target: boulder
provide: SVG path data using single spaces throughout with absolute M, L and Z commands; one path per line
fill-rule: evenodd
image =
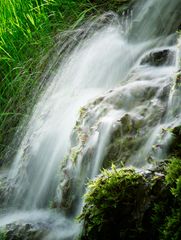
M 117 169 L 113 166 L 112 170 L 106 170 L 94 180 L 89 182 L 88 187 L 88 191 L 85 196 L 85 204 L 79 219 L 84 225 L 83 231 L 81 239 L 84 240 L 93 240 L 102 239 L 112 240 L 119 239 L 123 240 L 132 239 L 146 240 L 153 239 L 158 239 L 158 232 L 152 221 L 152 215 L 155 204 L 161 201 L 167 201 L 170 197 L 170 193 L 164 182 L 163 168 L 160 173 L 161 168 L 148 171 L 142 171 L 132 168 L 125 168 Z
M 59 207 L 64 210 L 68 215 L 74 212 L 80 193 L 84 194 L 85 188 L 85 184 L 88 178 L 92 178 L 96 176 L 102 167 L 109 169 L 113 163 L 119 168 L 123 164 L 127 165 L 131 164 L 138 167 L 154 162 L 158 152 L 163 151 L 160 143 L 162 136 L 162 128 L 160 133 L 154 136 L 158 137 L 151 143 L 147 144 L 148 141 L 155 128 L 164 118 L 167 108 L 167 101 L 170 88 L 170 76 L 160 77 L 159 72 L 150 79 L 150 71 L 145 71 L 143 76 L 138 74 L 140 69 L 134 69 L 131 76 L 127 80 L 125 84 L 107 92 L 82 108 L 80 111 L 79 117 L 73 130 L 71 137 L 71 148 L 69 153 L 61 170 L 60 182 L 57 191 L 57 195 L 54 206 Z

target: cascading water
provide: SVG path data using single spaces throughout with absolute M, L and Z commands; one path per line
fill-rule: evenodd
M 176 126 L 180 124 L 180 111 L 177 102 L 181 103 L 178 97 L 179 90 L 176 85 L 176 73 L 179 68 L 180 51 L 176 44 L 174 35 L 168 35 L 173 31 L 172 26 L 177 27 L 177 11 L 173 14 L 174 10 L 178 8 L 181 0 L 173 0 L 171 4 L 169 0 L 147 0 L 140 9 L 136 5 L 132 22 L 129 26 L 129 31 L 124 32 L 125 27 L 117 15 L 110 13 L 102 16 L 90 27 L 94 28 L 94 24 L 98 29 L 85 37 L 72 51 L 70 55 L 62 60 L 54 77 L 49 79 L 49 85 L 42 95 L 34 110 L 25 135 L 8 175 L 9 191 L 6 195 L 9 205 L 2 214 L 0 222 L 1 227 L 13 222 L 24 223 L 38 223 L 49 228 L 49 234 L 43 238 L 49 240 L 74 239 L 81 228 L 73 222 L 74 216 L 80 212 L 82 204 L 81 198 L 85 190 L 85 184 L 88 178 L 94 178 L 99 172 L 105 157 L 109 154 L 108 146 L 112 140 L 112 135 L 119 129 L 120 138 L 124 139 L 132 127 L 133 123 L 138 125 L 136 135 L 140 140 L 128 154 L 122 148 L 120 155 L 127 158 L 129 164 L 133 164 L 140 167 L 148 166 L 149 159 L 161 159 L 166 152 L 159 143 L 160 136 L 165 129 Z M 60 214 L 47 208 L 51 201 L 60 209 Z M 165 150 L 171 136 L 167 132 L 163 137 Z M 154 56 L 160 52 L 164 59 L 160 58 L 157 64 Z M 107 19 L 107 23 L 102 24 L 101 19 Z M 164 24 L 169 21 L 168 27 Z M 157 147 L 153 152 L 153 146 Z

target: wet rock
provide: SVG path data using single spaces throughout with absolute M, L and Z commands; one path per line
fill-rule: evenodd
M 7 179 L 7 171 L 1 170 L 0 175 L 0 204 L 1 202 L 0 207 L 1 209 L 7 206 L 9 200 L 8 195 L 9 197 L 9 193 L 11 189 L 10 188 L 10 184 Z
M 71 136 L 71 148 L 64 165 L 61 170 L 61 178 L 57 193 L 56 206 L 58 206 L 68 214 L 73 214 L 75 205 L 77 204 L 78 196 L 85 191 L 85 183 L 88 178 L 94 178 L 102 167 L 109 168 L 114 164 L 119 167 L 125 164 L 131 164 L 137 167 L 153 163 L 162 150 L 160 140 L 162 133 L 157 133 L 154 137 L 152 143 L 147 144 L 156 126 L 164 119 L 167 108 L 167 101 L 170 88 L 171 76 L 160 75 L 160 69 L 152 76 L 150 70 L 147 66 L 142 65 L 135 69 L 125 83 L 121 86 L 111 90 L 96 99 L 80 109 L 79 119 L 77 121 Z M 166 55 L 170 53 L 166 52 Z
M 4 205 L 5 198 L 5 194 L 6 186 L 3 180 L 1 178 L 0 183 L 0 194 L 1 208 L 2 206 L 3 205 Z
M 158 66 L 156 67 L 166 65 L 170 66 L 168 65 L 175 63 L 176 59 L 175 58 L 175 53 L 172 51 L 168 49 L 162 49 L 164 50 L 154 51 L 150 53 L 144 58 L 143 59 L 141 62 L 141 64 L 149 64 L 151 66 Z
M 150 1 L 146 6 L 146 10 L 140 13 L 140 6 L 142 6 L 145 4 L 145 0 L 138 0 L 136 5 L 134 8 L 134 16 L 133 20 L 132 28 L 129 34 L 130 36 L 130 40 L 138 41 L 149 40 L 153 37 L 161 37 L 159 36 L 165 37 L 176 32 L 181 23 L 180 16 L 180 0 L 170 2 L 170 0 L 166 0 L 163 2 L 159 1 L 155 1 L 151 6 Z M 158 10 L 159 8 L 160 14 L 156 14 Z
M 164 100 L 161 97 L 159 100 L 159 87 L 145 83 L 144 84 L 140 83 L 139 88 L 135 84 L 125 86 L 112 91 L 91 103 L 82 110 L 81 109 L 80 117 L 77 122 L 72 134 L 72 147 L 70 152 L 61 171 L 61 178 L 58 190 L 58 196 L 55 205 L 60 207 L 62 209 L 69 215 L 73 214 L 80 192 L 84 193 L 85 189 L 85 182 L 87 181 L 87 177 L 92 178 L 94 171 L 95 166 L 110 168 L 113 162 L 117 166 L 128 163 L 136 156 L 141 146 L 145 144 L 150 135 L 151 130 L 160 120 L 164 115 L 166 107 Z M 107 142 L 103 142 L 104 134 Z M 97 157 L 100 151 L 102 155 Z M 158 98 L 154 99 L 157 93 Z M 104 145 L 100 145 L 102 140 Z M 100 150 L 100 146 L 104 148 Z M 109 117 L 111 121 L 109 124 Z M 76 181 L 78 184 L 74 185 Z M 116 115 L 114 120 L 114 114 Z
M 180 89 L 181 87 L 181 71 L 179 71 L 176 76 L 175 88 L 178 89 Z
M 45 237 L 48 232 L 48 227 L 41 224 L 37 224 L 35 225 L 28 223 L 19 224 L 17 223 L 13 223 L 7 225 L 3 228 L 0 229 L 1 235 L 5 235 L 4 236 L 3 240 L 41 240 Z

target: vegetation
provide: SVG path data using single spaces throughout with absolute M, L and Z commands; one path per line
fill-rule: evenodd
M 0 75 L 1 79 L 0 88 L 1 95 L 0 96 L 0 164 L 3 160 L 5 148 L 11 140 L 12 135 L 13 135 L 20 120 L 27 114 L 28 108 L 31 109 L 34 98 L 38 93 L 38 89 L 33 93 L 40 83 L 40 77 L 46 66 L 49 55 L 49 51 L 56 43 L 56 39 L 55 37 L 59 32 L 64 30 L 71 26 L 72 28 L 76 26 L 75 21 L 82 21 L 89 9 L 91 9 L 91 4 L 85 0 L 76 2 L 72 0 L 68 1 L 44 0 L 29 0 L 25 1 L 21 0 L 3 0 L 0 4 L 0 19 L 1 23 L 0 30 Z
M 181 240 L 181 143 L 181 127 L 178 126 L 172 129 L 168 129 L 172 135 L 172 142 L 168 150 L 168 160 L 164 160 L 164 164 L 160 170 L 156 168 L 154 173 L 161 171 L 162 177 L 155 176 L 151 174 L 151 176 L 138 173 L 133 169 L 129 169 L 123 168 L 119 170 L 115 169 L 111 171 L 103 171 L 102 175 L 88 184 L 88 192 L 85 196 L 85 205 L 79 219 L 85 224 L 81 238 L 82 240 L 107 239 L 142 239 L 146 240 L 150 239 L 159 240 Z M 176 80 L 176 89 L 180 91 L 179 85 L 180 77 L 180 72 L 178 72 Z M 143 188 L 144 184 L 146 187 L 143 195 L 139 191 Z M 137 194 L 141 197 L 138 201 Z M 142 205 L 141 210 L 137 205 Z M 116 138 L 114 135 L 113 143 Z
M 113 0 L 109 1 L 95 0 L 25 0 L 1 0 L 0 5 L 0 105 L 0 165 L 4 164 L 5 154 L 8 150 L 7 147 L 11 141 L 19 123 L 31 110 L 35 100 L 41 91 L 42 73 L 46 70 L 50 56 L 54 52 L 60 41 L 60 33 L 68 29 L 74 30 L 89 17 L 97 15 L 106 10 L 118 10 L 119 4 L 124 4 L 120 11 L 126 10 L 129 0 Z M 104 239 L 147 239 L 151 236 L 153 239 L 172 240 L 181 240 L 181 151 L 180 147 L 181 135 L 180 126 L 172 130 L 175 135 L 174 140 L 169 150 L 172 156 L 168 162 L 165 171 L 165 179 L 158 176 L 148 176 L 138 172 L 134 169 L 116 169 L 113 167 L 111 171 L 104 170 L 101 176 L 89 183 L 89 190 L 85 197 L 85 206 L 79 220 L 84 222 L 84 231 L 82 237 L 83 240 Z M 71 158 L 75 160 L 79 149 L 74 149 Z M 0 239 L 6 239 L 6 231 L 0 231 Z M 119 145 L 126 145 L 119 141 L 115 149 L 119 149 Z M 180 84 L 180 74 L 177 77 L 177 84 Z M 8 152 L 15 153 L 16 149 L 12 149 Z M 110 153 L 110 160 L 109 165 L 113 158 Z M 165 60 L 161 58 L 158 64 Z
M 171 145 L 169 150 L 170 158 L 167 164 L 166 168 L 165 183 L 171 195 L 170 199 L 166 199 L 158 204 L 155 205 L 153 216 L 153 221 L 157 227 L 159 225 L 159 235 L 160 239 L 167 240 L 177 240 L 181 239 L 181 148 L 180 144 L 181 136 L 181 130 L 180 126 L 172 129 L 173 137 L 173 141 Z
M 165 176 L 166 185 L 171 194 L 171 195 L 170 199 L 165 199 L 165 201 L 162 201 L 156 204 L 155 203 L 152 220 L 153 218 L 153 224 L 158 227 L 159 225 L 159 239 L 168 240 L 177 240 L 181 239 L 181 159 L 175 158 L 171 158 L 166 168 L 166 178 Z
M 154 202 L 161 201 L 165 198 L 167 192 L 164 187 L 163 178 L 152 173 L 146 174 L 139 172 L 132 168 L 126 168 L 116 169 L 113 166 L 112 171 L 104 170 L 100 176 L 88 184 L 88 191 L 85 197 L 85 205 L 81 214 L 78 219 L 84 222 L 84 230 L 81 239 L 86 240 L 106 239 L 110 240 L 115 239 L 156 239 L 156 230 L 151 222 L 151 217 L 150 212 L 153 210 Z
M 85 196 L 85 205 L 81 214 L 78 219 L 84 222 L 84 229 L 81 238 L 83 240 L 88 240 L 105 239 L 133 239 L 176 240 L 181 239 L 181 158 L 172 157 L 169 161 L 162 166 L 162 164 L 151 173 L 138 172 L 134 169 L 125 168 L 117 169 L 114 166 L 112 170 L 104 170 L 100 176 L 88 184 L 88 191 Z M 162 173 L 157 175 L 157 172 Z
M 121 5 L 121 3 L 129 2 L 128 0 L 124 1 L 105 1 L 103 4 L 102 1 L 76 0 L 29 0 L 25 1 L 21 0 L 2 0 L 0 4 L 0 80 L 0 139 L 0 164 L 3 163 L 5 151 L 7 152 L 7 147 L 17 129 L 18 123 L 25 117 L 32 107 L 35 99 L 39 93 L 40 89 L 40 81 L 42 74 L 45 70 L 50 56 L 50 50 L 54 47 L 56 49 L 57 43 L 59 40 L 59 33 L 68 29 L 74 29 L 81 24 L 89 16 L 99 14 L 107 8 L 110 10 Z M 13 153 L 11 148 L 11 153 Z
M 6 240 L 6 230 L 4 229 L 0 229 L 0 240 Z

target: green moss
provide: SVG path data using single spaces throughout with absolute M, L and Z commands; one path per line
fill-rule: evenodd
M 146 239 L 150 233 L 146 230 L 149 225 L 149 214 L 148 214 L 151 203 L 149 196 L 150 195 L 155 182 L 158 180 L 153 180 L 151 184 L 149 182 L 142 173 L 136 172 L 136 170 L 132 168 L 115 169 L 114 166 L 111 171 L 105 170 L 103 171 L 101 176 L 92 181 L 88 185 L 88 191 L 85 197 L 85 205 L 82 213 L 79 217 L 79 221 L 84 221 L 84 231 L 81 239 L 87 240 L 106 239 Z
M 169 162 L 166 169 L 166 183 L 171 186 L 173 187 L 174 186 L 177 184 L 177 180 L 180 178 L 181 174 L 181 159 L 175 158 L 171 158 L 169 161 Z
M 153 222 L 155 226 L 159 226 L 158 231 L 159 229 L 159 234 L 160 238 L 158 239 L 167 240 L 177 240 L 181 239 L 181 159 L 177 158 L 171 158 L 168 163 L 166 168 L 166 172 L 165 183 L 167 187 L 170 194 L 169 198 L 165 198 L 165 200 L 158 203 L 154 206 L 152 217 Z
M 164 240 L 180 240 L 181 238 L 181 209 L 175 209 L 177 210 L 172 209 L 172 214 L 166 218 L 166 221 L 163 227 L 162 226 L 161 238 Z
M 169 148 L 169 154 L 170 156 L 174 156 L 178 158 L 181 158 L 181 127 L 179 126 L 176 127 L 170 130 L 172 135 L 172 142 Z
M 93 180 L 88 185 L 88 191 L 85 196 L 85 205 L 81 214 L 78 219 L 84 223 L 83 233 L 80 239 L 85 240 L 99 240 L 104 239 L 108 240 L 123 239 L 133 239 L 146 240 L 150 239 L 159 240 L 177 240 L 181 239 L 181 171 L 180 159 L 174 158 L 169 160 L 168 164 L 164 163 L 159 164 L 153 171 L 144 172 L 140 172 L 132 168 L 126 168 L 116 169 L 113 165 L 112 170 L 104 170 L 100 176 Z

